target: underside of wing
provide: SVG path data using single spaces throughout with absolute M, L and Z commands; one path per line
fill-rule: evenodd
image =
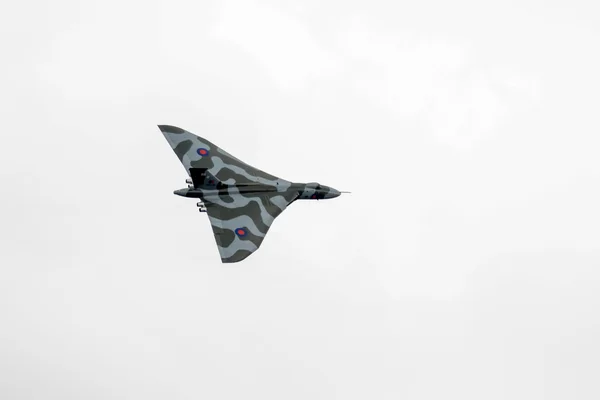
M 258 249 L 272 224 L 275 218 L 283 212 L 287 206 L 297 198 L 298 192 L 288 192 L 265 194 L 239 194 L 223 196 L 217 194 L 204 196 L 203 200 L 206 207 L 221 258 L 223 263 L 231 263 L 238 262 L 246 258 Z
M 241 184 L 256 183 L 276 186 L 281 190 L 287 189 L 291 183 L 253 167 L 243 162 L 207 140 L 177 127 L 166 125 L 159 125 L 159 128 L 169 143 L 189 175 L 191 168 L 203 169 L 220 182 L 227 184 Z

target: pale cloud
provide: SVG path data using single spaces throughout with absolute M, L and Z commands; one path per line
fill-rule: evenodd
M 408 115 L 420 111 L 429 103 L 432 96 L 449 75 L 456 74 L 466 63 L 466 48 L 458 44 L 435 38 L 415 40 L 402 34 L 379 32 L 374 24 L 353 16 L 339 25 L 335 40 L 338 51 L 355 66 L 352 73 L 356 87 L 366 93 L 372 100 L 380 103 L 401 115 Z
M 435 141 L 458 148 L 470 148 L 479 140 L 490 135 L 501 119 L 533 102 L 536 94 L 535 83 L 526 73 L 510 66 L 496 66 L 489 68 L 478 56 L 477 48 L 470 43 L 433 34 L 416 38 L 405 32 L 381 32 L 374 24 L 360 17 L 354 16 L 341 23 L 337 31 L 335 43 L 340 54 L 356 67 L 347 70 L 356 89 L 397 116 L 403 118 L 422 118 Z
M 483 136 L 493 134 L 493 130 L 498 122 L 508 110 L 506 105 L 500 96 L 494 84 L 493 77 L 481 72 L 474 75 L 468 76 L 459 81 L 448 81 L 446 87 L 438 91 L 436 96 L 431 98 L 431 105 L 425 110 L 425 115 L 433 136 L 439 142 L 461 148 L 470 148 Z
M 276 9 L 250 2 L 226 2 L 220 11 L 219 15 L 212 32 L 215 38 L 233 43 L 241 48 L 256 60 L 269 74 L 281 89 L 294 90 L 303 87 L 309 80 L 334 74 L 339 63 L 331 53 L 324 49 L 312 35 L 307 26 L 286 13 Z
M 433 136 L 440 143 L 467 150 L 471 149 L 482 140 L 498 133 L 497 129 L 506 121 L 512 119 L 519 113 L 534 106 L 539 98 L 539 85 L 537 81 L 523 72 L 506 67 L 499 67 L 489 68 L 475 64 L 445 80 L 444 85 L 437 90 L 424 114 Z

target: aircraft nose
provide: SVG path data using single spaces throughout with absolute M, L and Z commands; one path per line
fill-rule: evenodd
M 334 198 L 340 196 L 341 192 L 333 188 L 330 188 L 329 192 L 327 193 L 326 198 Z

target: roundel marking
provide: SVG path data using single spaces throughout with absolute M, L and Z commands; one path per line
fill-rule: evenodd
M 314 194 L 312 194 L 311 197 L 312 199 L 316 199 L 317 197 L 316 193 Z
M 247 235 L 247 231 L 243 228 L 237 228 L 235 231 L 236 235 L 239 237 L 243 237 Z
M 206 148 L 198 148 L 197 151 L 198 154 L 202 156 L 208 156 L 209 152 Z

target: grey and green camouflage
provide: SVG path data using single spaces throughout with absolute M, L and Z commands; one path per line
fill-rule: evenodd
M 339 196 L 341 191 L 316 183 L 294 183 L 266 173 L 243 162 L 207 140 L 177 127 L 166 125 L 158 126 L 183 165 L 190 177 L 187 181 L 189 187 L 174 191 L 176 195 L 201 199 L 197 204 L 200 212 L 206 212 L 210 220 L 222 262 L 227 263 L 240 262 L 258 249 L 274 220 L 279 215 L 293 202 L 299 199 L 327 199 Z

